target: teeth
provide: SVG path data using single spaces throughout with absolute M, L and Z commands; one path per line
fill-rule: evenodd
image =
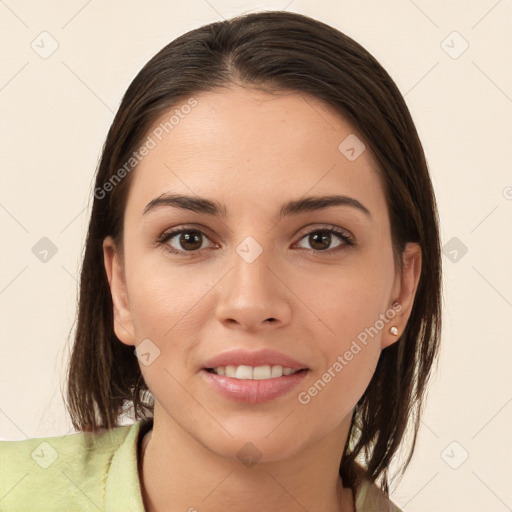
M 240 379 L 252 379 L 253 377 L 253 371 L 252 367 L 248 366 L 245 366 L 241 365 L 236 368 L 235 377 L 235 378 Z
M 243 365 L 236 366 L 232 365 L 230 365 L 223 367 L 219 367 L 213 368 L 213 372 L 219 375 L 224 375 L 228 377 L 244 380 L 263 380 L 272 378 L 276 378 L 293 374 L 300 371 L 278 365 L 272 366 L 268 365 L 255 367 Z

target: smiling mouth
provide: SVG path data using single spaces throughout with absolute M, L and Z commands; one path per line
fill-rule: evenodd
M 205 370 L 210 373 L 217 375 L 224 376 L 241 380 L 264 380 L 289 376 L 298 373 L 308 371 L 308 368 L 298 369 L 293 369 L 288 367 L 284 367 L 280 365 L 249 366 L 245 365 L 229 365 L 227 366 L 221 366 L 213 368 L 206 368 Z

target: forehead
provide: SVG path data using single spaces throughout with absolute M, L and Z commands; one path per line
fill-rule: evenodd
M 348 121 L 320 99 L 293 91 L 272 94 L 239 86 L 232 86 L 193 95 L 178 102 L 157 120 L 148 132 L 154 146 L 138 165 L 131 184 L 127 208 L 136 207 L 140 214 L 148 202 L 160 194 L 171 191 L 187 194 L 221 198 L 223 202 L 257 205 L 262 211 L 272 203 L 305 195 L 323 195 L 337 192 L 351 195 L 371 203 L 374 209 L 385 208 L 385 200 L 376 164 L 368 147 L 363 145 L 362 138 Z

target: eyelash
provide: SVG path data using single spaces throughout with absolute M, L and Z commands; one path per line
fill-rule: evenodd
M 334 254 L 354 246 L 355 242 L 352 236 L 340 228 L 322 227 L 310 231 L 301 236 L 300 241 L 314 233 L 325 233 L 334 235 L 343 243 L 333 250 L 329 249 L 324 250 L 306 249 L 302 249 L 311 254 L 319 255 L 323 253 L 328 254 Z M 197 233 L 209 239 L 207 235 L 197 228 L 182 228 L 163 233 L 156 241 L 158 246 L 162 246 L 165 250 L 173 254 L 192 257 L 200 252 L 200 250 L 192 251 L 179 251 L 170 246 L 167 242 L 176 235 L 184 233 Z

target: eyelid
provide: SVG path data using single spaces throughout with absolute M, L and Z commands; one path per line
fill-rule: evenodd
M 354 236 L 346 229 L 339 226 L 328 224 L 312 224 L 307 226 L 306 226 L 299 231 L 296 236 L 300 236 L 302 240 L 302 238 L 306 235 L 319 231 L 331 231 L 336 232 L 343 235 L 347 238 L 353 241 L 355 240 Z

